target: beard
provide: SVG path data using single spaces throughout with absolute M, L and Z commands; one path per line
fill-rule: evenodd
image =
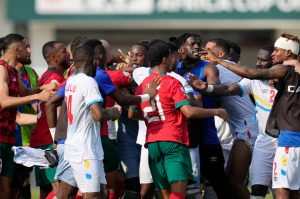
M 31 63 L 31 61 L 30 56 L 26 56 L 30 58 L 23 58 L 25 59 L 21 58 L 21 57 L 19 53 L 17 53 L 16 56 L 18 60 L 18 62 L 24 65 L 30 65 Z
M 70 64 L 68 60 L 63 61 L 60 65 L 61 66 L 65 69 L 68 69 L 70 65 L 68 64 Z
M 30 58 L 29 59 L 25 59 L 20 61 L 21 64 L 26 65 L 30 65 L 32 62 Z

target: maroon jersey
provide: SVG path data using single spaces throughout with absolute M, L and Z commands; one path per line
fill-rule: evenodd
M 188 100 L 181 83 L 177 80 L 171 76 L 163 75 L 161 79 L 160 87 L 157 94 L 155 98 L 149 101 L 134 106 L 142 110 L 144 115 L 145 121 L 147 127 L 146 140 L 146 144 L 149 143 L 159 141 L 168 141 L 180 143 L 189 146 L 189 141 L 187 127 L 187 122 L 185 117 L 180 110 L 181 106 L 189 104 Z M 157 76 L 157 74 L 152 74 L 146 78 L 136 90 L 136 94 L 139 95 L 143 94 L 147 86 L 152 82 L 153 78 Z
M 131 82 L 131 77 L 129 73 L 119 70 L 106 70 L 105 72 L 108 74 L 112 81 L 114 85 L 118 88 L 128 86 Z M 110 107 L 114 106 L 115 102 L 114 99 L 109 96 L 106 96 L 105 101 L 105 107 Z M 108 126 L 107 122 L 103 122 L 101 128 L 101 135 L 104 136 L 108 136 Z
M 4 109 L 0 108 L 0 142 L 3 143 L 11 144 L 15 144 L 16 140 L 15 139 L 15 133 L 16 119 L 17 107 L 12 107 L 10 108 L 6 108 Z M 5 61 L 1 60 L 0 61 L 0 65 L 2 65 L 6 68 L 8 75 L 8 82 L 9 96 L 16 97 L 19 95 L 18 74 L 17 70 L 16 70 L 8 65 Z
M 49 129 L 48 123 L 47 122 L 45 106 L 45 102 L 39 102 L 38 107 L 38 117 L 36 126 L 32 131 L 30 137 L 30 146 L 33 147 L 37 147 L 45 145 L 50 144 L 53 142 Z M 48 69 L 42 76 L 40 80 L 39 81 L 39 86 L 53 82 L 61 83 L 65 81 L 64 77 L 60 74 L 54 70 L 50 69 Z

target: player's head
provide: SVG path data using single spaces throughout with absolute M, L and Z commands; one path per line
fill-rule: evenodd
M 137 67 L 144 66 L 148 66 L 148 59 L 147 55 L 148 47 L 145 43 L 137 43 L 133 45 L 130 50 L 130 65 L 136 68 Z
M 169 72 L 171 67 L 170 66 L 172 63 L 173 56 L 172 55 L 170 48 L 167 43 L 159 42 L 150 46 L 148 52 L 148 56 L 151 69 L 152 68 L 157 66 L 161 66 L 164 67 L 165 70 Z
M 30 53 L 31 53 L 30 46 L 27 40 L 23 36 L 18 34 L 12 33 L 13 34 L 9 34 L 4 37 L 0 39 L 0 50 L 2 55 L 8 55 L 16 59 L 16 61 L 24 65 L 31 64 Z
M 80 45 L 73 50 L 73 55 L 74 65 L 76 69 L 77 72 L 82 72 L 86 73 L 89 76 L 94 77 L 96 73 L 95 54 L 95 52 L 93 48 L 87 45 Z
M 284 33 L 278 38 L 274 44 L 274 50 L 272 54 L 273 64 L 279 64 L 286 60 L 292 59 L 296 59 L 299 53 L 299 41 L 298 37 L 291 34 Z
M 87 45 L 94 49 L 95 55 L 95 62 L 96 66 L 100 67 L 104 67 L 106 64 L 106 51 L 104 46 L 103 46 L 101 41 L 96 39 L 90 39 L 85 42 L 84 45 Z
M 42 52 L 44 58 L 48 64 L 49 66 L 56 67 L 61 67 L 65 69 L 67 69 L 69 66 L 69 54 L 67 53 L 65 45 L 61 42 L 57 41 L 49 41 L 43 45 Z
M 266 69 L 271 67 L 272 65 L 272 55 L 271 57 L 273 50 L 274 52 L 274 47 L 272 46 L 267 46 L 262 48 L 258 51 L 257 55 L 256 68 L 261 69 Z
M 221 38 L 216 38 L 214 39 L 208 40 L 208 41 L 205 46 L 206 49 L 211 51 L 219 57 L 222 58 L 227 58 L 230 52 L 230 47 L 226 40 Z
M 201 51 L 202 43 L 201 37 L 198 34 L 194 33 L 184 33 L 184 34 L 176 38 L 175 44 L 177 44 L 179 53 L 181 57 L 181 59 L 192 59 L 196 61 L 197 61 L 200 59 L 199 52 Z
M 110 44 L 107 40 L 101 39 L 100 40 L 102 44 L 105 49 L 106 53 L 106 60 L 105 67 L 108 67 L 112 65 L 113 60 L 113 56 L 112 49 Z
M 69 55 L 70 59 L 69 60 L 70 63 L 69 64 L 70 66 L 73 62 L 73 54 L 72 52 L 74 49 L 76 47 L 83 44 L 86 40 L 87 42 L 87 37 L 83 36 L 77 36 L 75 37 L 71 40 L 67 46 L 67 51 Z
M 230 51 L 228 55 L 227 59 L 236 63 L 238 63 L 240 61 L 241 51 L 241 47 L 239 45 L 232 41 L 228 40 L 226 40 L 228 44 L 230 47 Z

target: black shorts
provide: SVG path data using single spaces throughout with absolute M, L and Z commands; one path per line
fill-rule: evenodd
M 231 192 L 232 189 L 229 187 L 228 178 L 225 172 L 224 167 L 224 159 L 221 145 L 220 144 L 216 144 L 208 145 L 200 144 L 199 151 L 200 149 L 200 163 L 201 173 L 204 177 L 210 184 L 211 185 L 218 196 L 219 199 L 224 199 L 233 198 Z

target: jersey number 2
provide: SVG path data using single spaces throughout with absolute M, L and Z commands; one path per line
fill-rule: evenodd
M 275 99 L 276 94 L 274 90 L 270 90 L 269 94 L 270 94 L 269 102 L 270 101 L 272 104 L 274 101 L 274 97 Z

